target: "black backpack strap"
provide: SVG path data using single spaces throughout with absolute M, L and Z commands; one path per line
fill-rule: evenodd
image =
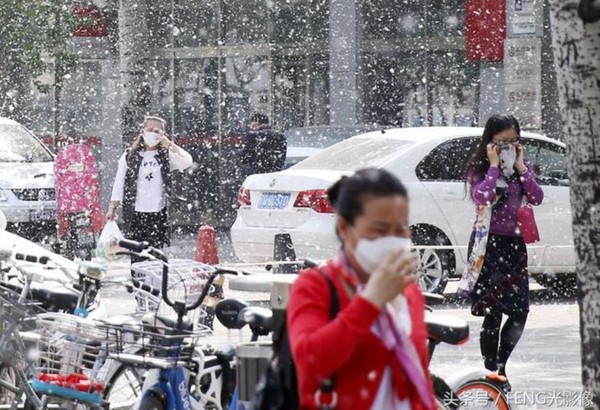
M 337 395 L 335 391 L 335 379 L 333 373 L 330 377 L 321 381 L 319 390 L 315 396 L 315 401 L 320 409 L 335 409 L 337 402 Z M 340 310 L 340 306 L 338 294 L 333 280 L 329 274 L 325 272 L 323 268 L 318 268 L 319 271 L 326 280 L 328 284 L 330 296 L 330 320 L 333 320 L 337 315 Z M 328 403 L 320 403 L 321 392 L 331 395 L 331 401 Z
M 339 311 L 340 311 L 338 294 L 334 283 L 330 275 L 326 273 L 323 269 L 319 268 L 319 271 L 326 280 L 328 284 L 330 296 L 330 320 L 334 319 Z

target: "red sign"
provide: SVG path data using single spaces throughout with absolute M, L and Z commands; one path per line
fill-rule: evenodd
M 87 6 L 83 7 L 74 7 L 72 14 L 83 22 L 76 26 L 73 32 L 73 36 L 80 37 L 103 37 L 108 35 L 108 27 L 101 12 L 96 8 L 92 6 Z
M 497 62 L 503 60 L 504 44 L 504 40 L 506 36 L 506 0 L 466 0 L 466 39 L 465 48 L 467 61 L 480 61 Z

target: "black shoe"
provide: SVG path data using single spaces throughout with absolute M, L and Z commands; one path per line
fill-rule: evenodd
M 500 388 L 503 390 L 504 394 L 508 394 L 510 391 L 511 393 L 512 387 L 510 383 L 509 382 L 507 378 L 506 381 L 504 383 L 500 384 Z

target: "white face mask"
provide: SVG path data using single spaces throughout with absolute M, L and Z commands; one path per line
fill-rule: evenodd
M 504 177 L 511 177 L 514 173 L 514 165 L 516 161 L 516 155 L 517 157 L 516 148 L 512 145 L 503 145 L 500 152 L 499 156 L 500 162 L 500 168 Z
M 156 146 L 159 142 L 159 135 L 158 133 L 145 131 L 143 134 L 143 138 L 144 142 L 147 147 L 152 147 Z
M 411 240 L 407 238 L 391 236 L 386 236 L 371 240 L 363 238 L 359 238 L 357 245 L 354 251 L 354 255 L 358 264 L 368 275 L 375 271 L 390 253 L 401 248 L 405 252 L 409 252 L 411 245 Z

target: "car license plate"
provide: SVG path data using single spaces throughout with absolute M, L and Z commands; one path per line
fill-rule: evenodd
M 290 198 L 290 193 L 274 193 L 271 192 L 267 193 L 263 193 L 260 199 L 258 206 L 259 209 L 284 209 L 289 202 Z
M 51 220 L 55 220 L 56 218 L 56 211 L 52 209 L 48 209 L 46 210 L 30 210 L 29 215 L 29 219 L 31 222 L 35 222 Z

